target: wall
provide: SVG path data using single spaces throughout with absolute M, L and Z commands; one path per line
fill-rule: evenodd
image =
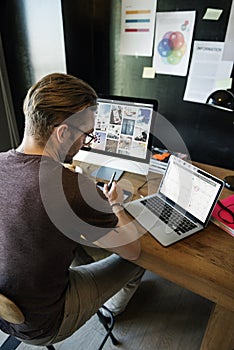
M 21 0 L 2 0 L 0 3 L 0 25 L 3 49 L 4 50 L 5 60 L 12 96 L 12 97 L 19 133 L 22 136 L 24 128 L 24 119 L 22 109 L 23 98 L 25 97 L 27 87 L 31 85 L 31 74 L 32 74 L 29 55 L 27 35 L 25 27 L 24 10 Z
M 66 54 L 67 72 L 82 78 L 91 84 L 98 92 L 138 97 L 155 98 L 159 100 L 159 111 L 178 131 L 189 150 L 192 159 L 194 160 L 234 169 L 234 140 L 233 136 L 234 120 L 233 114 L 215 109 L 201 104 L 183 101 L 183 96 L 186 84 L 187 77 L 164 75 L 158 75 L 156 79 L 150 80 L 141 78 L 143 66 L 151 66 L 151 58 L 145 57 L 123 56 L 119 55 L 121 0 L 61 0 Z M 34 75 L 33 68 L 35 63 L 30 52 L 30 39 L 25 13 L 25 4 L 32 0 L 0 0 L 0 26 L 12 96 L 20 137 L 22 137 L 24 125 L 24 119 L 22 111 L 22 105 L 27 89 L 34 81 Z M 224 41 L 231 4 L 231 0 L 197 0 L 196 2 L 187 0 L 158 0 L 157 11 L 173 11 L 196 10 L 196 20 L 194 34 L 194 40 L 209 40 Z M 33 40 L 41 44 L 35 47 L 35 55 L 42 59 L 44 68 L 49 64 L 50 70 L 56 69 L 48 55 L 48 61 L 44 60 L 46 56 L 41 46 L 44 41 L 50 42 L 53 51 L 53 40 L 52 31 L 48 30 L 47 35 L 42 31 L 38 30 L 38 37 Z M 219 21 L 202 21 L 202 17 L 207 7 L 225 9 Z M 50 9 L 45 19 L 58 17 L 62 14 L 55 13 Z M 43 19 L 38 13 L 37 24 L 38 28 L 43 25 Z M 34 6 L 41 6 L 41 0 L 33 0 Z M 57 57 L 63 59 L 63 51 Z M 158 129 L 158 133 L 167 131 Z M 56 25 L 51 27 L 55 31 Z M 48 2 L 44 0 L 44 5 Z M 154 140 L 157 145 L 158 140 Z
M 18 147 L 19 141 L 19 137 L 18 132 L 12 100 L 7 71 L 6 67 L 4 54 L 2 45 L 1 34 L 0 36 L 0 151 L 6 151 L 10 148 Z
M 63 26 L 62 21 L 61 0 L 0 0 L 0 26 L 3 46 L 14 106 L 20 138 L 22 139 L 24 128 L 23 101 L 29 87 L 37 80 L 43 76 L 52 72 L 66 72 L 66 67 L 64 47 Z
M 10 147 L 11 149 L 11 142 L 8 124 L 7 122 L 7 118 L 5 112 L 4 104 L 3 99 L 2 89 L 0 89 L 0 126 L 1 124 L 0 131 L 0 152 L 3 151 L 7 151 Z
M 102 0 L 89 1 L 85 0 L 62 0 L 65 40 L 67 60 L 67 72 L 82 77 L 94 86 L 98 92 L 127 96 L 154 98 L 159 99 L 159 111 L 178 131 L 185 143 L 193 160 L 234 169 L 234 140 L 233 136 L 234 126 L 234 119 L 233 114 L 216 109 L 197 103 L 183 101 L 183 96 L 186 84 L 187 77 L 164 75 L 158 75 L 154 80 L 142 79 L 142 71 L 144 66 L 150 66 L 152 59 L 148 57 L 123 56 L 119 54 L 121 7 L 121 1 L 114 0 L 110 1 Z M 196 10 L 196 19 L 193 40 L 224 41 L 226 29 L 228 22 L 231 0 L 220 1 L 216 0 L 209 1 L 201 0 L 194 1 L 176 0 L 158 0 L 157 11 L 177 11 Z M 207 7 L 218 8 L 224 8 L 220 21 L 204 21 L 202 18 Z M 155 144 L 161 145 L 155 138 Z

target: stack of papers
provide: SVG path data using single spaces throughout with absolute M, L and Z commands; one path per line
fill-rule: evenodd
M 178 152 L 170 151 L 166 149 L 162 149 L 160 148 L 154 147 L 151 152 L 150 167 L 149 171 L 159 173 L 164 173 L 166 169 L 168 162 L 169 158 L 171 155 L 172 154 L 180 158 L 181 159 L 187 160 L 188 159 L 188 155 Z

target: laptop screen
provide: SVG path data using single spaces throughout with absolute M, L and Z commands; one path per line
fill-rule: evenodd
M 160 185 L 159 193 L 168 199 L 201 222 L 201 223 L 206 224 L 212 212 L 214 206 L 223 187 L 223 181 L 209 174 L 187 162 L 171 155 L 168 165 L 167 170 Z

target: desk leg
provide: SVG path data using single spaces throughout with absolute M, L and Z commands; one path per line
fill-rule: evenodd
M 233 333 L 234 325 L 234 313 L 216 304 L 211 312 L 210 318 L 206 329 L 200 350 L 233 350 L 234 348 L 234 331 Z

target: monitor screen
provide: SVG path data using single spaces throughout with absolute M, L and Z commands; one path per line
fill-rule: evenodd
M 97 110 L 94 131 L 96 138 L 88 147 L 83 147 L 74 158 L 74 163 L 76 160 L 84 162 L 135 173 L 147 174 L 149 169 L 150 156 L 152 143 L 152 132 L 156 116 L 158 105 L 157 100 L 138 98 L 114 96 L 102 96 L 97 99 Z

